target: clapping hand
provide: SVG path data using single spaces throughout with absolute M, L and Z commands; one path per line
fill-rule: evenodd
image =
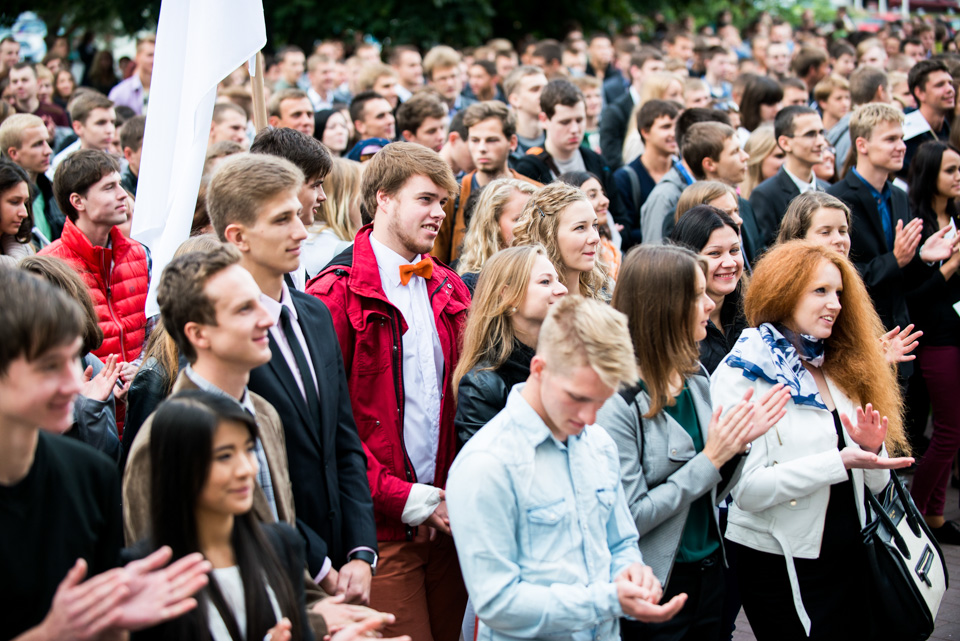
M 895 328 L 881 337 L 881 341 L 885 359 L 888 363 L 893 364 L 915 360 L 916 356 L 910 353 L 917 347 L 919 338 L 923 335 L 922 331 L 912 332 L 914 325 L 910 324 L 901 331 L 899 326 Z
M 864 450 L 876 454 L 880 453 L 886 435 L 888 423 L 887 417 L 881 417 L 878 411 L 873 410 L 872 404 L 868 403 L 865 409 L 858 407 L 856 413 L 856 424 L 854 425 L 846 414 L 840 414 L 841 422 L 851 439 Z
M 117 355 L 108 355 L 104 363 L 104 367 L 93 377 L 93 367 L 88 365 L 83 374 L 83 381 L 80 394 L 88 398 L 99 401 L 106 401 L 115 389 L 121 370 Z
M 946 239 L 945 235 L 953 229 L 949 225 L 944 227 L 929 237 L 920 250 L 920 256 L 923 261 L 929 263 L 934 263 L 949 259 L 960 247 L 960 235 L 951 239 Z

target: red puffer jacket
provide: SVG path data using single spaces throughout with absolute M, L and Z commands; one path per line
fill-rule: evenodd
M 102 359 L 111 354 L 117 354 L 123 362 L 133 362 L 140 354 L 144 343 L 146 322 L 145 305 L 149 282 L 149 273 L 145 248 L 140 243 L 129 240 L 115 226 L 110 233 L 110 247 L 95 247 L 71 220 L 66 220 L 61 238 L 41 250 L 40 255 L 49 255 L 62 259 L 73 267 L 84 281 L 92 298 L 104 336 L 103 345 L 92 353 Z
M 408 328 L 400 312 L 387 298 L 383 290 L 378 266 L 369 239 L 372 227 L 368 225 L 357 234 L 353 247 L 339 256 L 308 284 L 307 291 L 325 303 L 330 310 L 343 355 L 355 421 L 368 458 L 368 478 L 374 503 L 378 541 L 410 540 L 415 530 L 402 523 L 401 516 L 412 485 L 417 479 L 403 442 L 403 388 L 401 338 Z M 455 405 L 451 382 L 460 351 L 460 338 L 470 301 L 469 291 L 454 271 L 434 259 L 434 275 L 426 282 L 444 357 L 444 376 L 441 405 L 440 429 L 434 485 L 442 488 L 456 453 L 456 438 L 454 425 Z

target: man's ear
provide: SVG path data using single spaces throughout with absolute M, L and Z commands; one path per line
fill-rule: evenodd
M 80 121 L 74 120 L 71 124 L 73 130 L 76 135 L 80 136 L 83 129 L 83 125 Z
M 269 116 L 268 119 L 268 123 L 271 127 L 276 128 L 278 127 L 280 120 L 278 116 Z
M 415 142 L 414 137 L 414 133 L 408 130 L 404 130 L 400 133 L 405 142 Z
M 18 160 L 20 156 L 20 149 L 17 147 L 11 147 L 6 150 L 7 155 L 14 163 L 19 164 Z
M 377 190 L 376 197 L 378 209 L 388 210 L 388 207 L 392 200 L 392 196 L 388 195 L 385 191 L 381 190 Z
M 185 323 L 183 330 L 184 334 L 195 349 L 209 349 L 209 341 L 206 335 L 204 326 L 202 324 L 192 321 Z
M 702 160 L 701 167 L 704 175 L 710 175 L 716 173 L 717 165 L 717 161 L 709 157 L 707 157 Z
M 791 138 L 785 135 L 782 135 L 777 138 L 777 145 L 786 153 L 790 154 L 790 148 Z
M 512 152 L 517 150 L 518 144 L 518 138 L 516 134 L 514 134 L 510 137 L 509 144 L 510 148 Z
M 248 252 L 250 248 L 248 243 L 246 229 L 242 224 L 236 223 L 230 223 L 224 230 L 224 237 L 228 243 L 232 244 L 238 248 L 241 252 Z
M 538 116 L 538 119 L 541 124 L 545 125 L 548 121 L 549 120 L 544 112 L 541 111 Z
M 68 199 L 70 203 L 77 212 L 83 211 L 85 210 L 85 206 L 83 202 L 83 197 L 79 194 L 75 192 L 70 194 Z

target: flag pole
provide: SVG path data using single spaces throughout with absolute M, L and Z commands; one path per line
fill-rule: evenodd
M 267 128 L 267 115 L 264 94 L 264 58 L 262 52 L 256 53 L 255 74 L 251 80 L 252 84 L 253 106 L 253 119 L 255 128 L 258 133 Z

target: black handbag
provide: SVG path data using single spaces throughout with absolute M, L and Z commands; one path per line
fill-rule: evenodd
M 865 487 L 866 518 L 862 533 L 875 592 L 873 620 L 877 634 L 873 638 L 886 638 L 907 641 L 922 641 L 932 634 L 940 604 L 948 585 L 948 571 L 941 549 L 896 472 L 891 470 L 889 484 L 876 497 Z

